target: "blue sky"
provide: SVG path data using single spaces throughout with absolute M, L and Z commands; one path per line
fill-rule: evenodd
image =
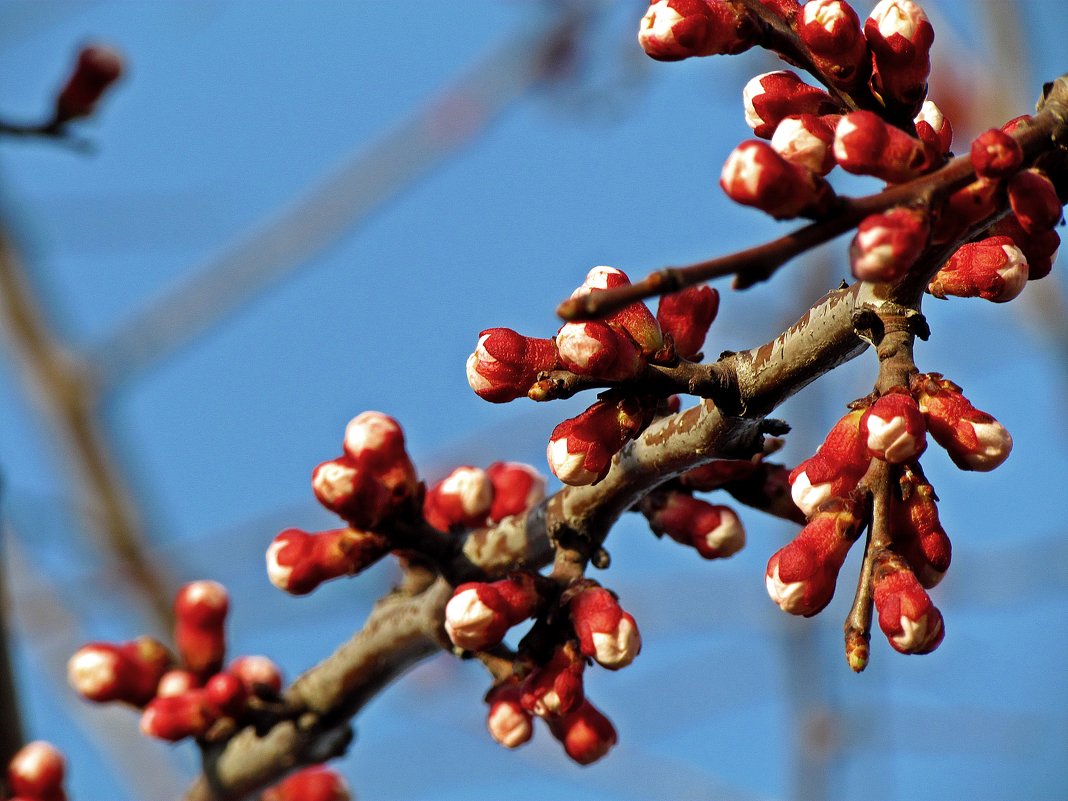
M 106 395 L 103 413 L 124 473 L 137 493 L 153 550 L 179 580 L 218 578 L 232 589 L 234 652 L 268 652 L 294 674 L 324 656 L 354 628 L 394 578 L 388 565 L 300 600 L 284 597 L 267 583 L 261 553 L 280 527 L 332 525 L 309 493 L 310 468 L 337 453 L 345 421 L 363 409 L 385 410 L 403 422 L 416 463 L 432 481 L 456 464 L 518 458 L 544 468 L 543 445 L 552 426 L 582 403 L 485 405 L 468 389 L 462 367 L 482 328 L 502 324 L 539 337 L 555 332 L 554 307 L 594 264 L 612 264 L 638 277 L 654 267 L 700 259 L 759 242 L 782 229 L 761 215 L 729 204 L 715 185 L 724 157 L 746 135 L 740 92 L 750 75 L 777 67 L 761 54 L 667 65 L 644 60 L 633 41 L 643 2 L 591 3 L 598 21 L 583 37 L 578 73 L 521 94 L 485 121 L 478 98 L 454 98 L 429 128 L 429 147 L 460 146 L 300 259 L 286 275 L 172 352 L 127 375 Z M 858 556 L 847 562 L 836 601 L 814 621 L 787 619 L 767 600 L 761 578 L 766 559 L 793 530 L 745 512 L 751 545 L 728 563 L 708 563 L 648 535 L 639 519 L 623 520 L 610 541 L 614 567 L 601 577 L 638 619 L 646 645 L 636 664 L 619 674 L 589 676 L 590 696 L 615 720 L 622 739 L 614 755 L 587 770 L 571 766 L 545 731 L 517 754 L 495 747 L 483 730 L 485 677 L 476 666 L 439 658 L 422 666 L 372 704 L 357 722 L 358 742 L 340 766 L 363 799 L 454 798 L 791 798 L 801 786 L 834 798 L 941 799 L 1064 798 L 1068 700 L 1062 670 L 1068 646 L 1058 637 L 1068 605 L 1063 565 L 1066 365 L 1042 304 L 1064 304 L 1063 264 L 1008 307 L 966 302 L 927 304 L 935 336 L 918 353 L 921 369 L 944 371 L 1013 432 L 1016 452 L 996 474 L 963 476 L 937 452 L 924 459 L 955 547 L 955 565 L 933 596 L 946 616 L 947 641 L 929 658 L 901 658 L 879 643 L 867 673 L 853 677 L 840 655 L 840 632 Z M 129 75 L 79 132 L 94 145 L 88 157 L 45 142 L 0 141 L 0 203 L 55 327 L 73 347 L 94 353 L 143 308 L 251 241 L 354 162 L 352 186 L 371 185 L 383 144 L 472 70 L 490 82 L 552 16 L 552 4 L 471 0 L 460 3 L 75 2 L 0 1 L 0 114 L 26 120 L 43 113 L 81 42 L 114 42 L 130 61 Z M 132 638 L 148 624 L 115 587 L 113 572 L 88 540 L 55 437 L 28 401 L 17 370 L 8 359 L 0 367 L 0 446 L 22 677 L 30 733 L 59 743 L 70 756 L 72 799 L 94 801 L 174 796 L 192 765 L 190 750 L 140 742 L 133 714 L 81 706 L 56 679 L 70 641 Z M 774 335 L 845 272 L 841 240 L 763 287 L 726 296 L 706 352 L 752 346 Z M 936 53 L 962 76 L 964 96 L 992 100 L 985 4 L 929 4 L 936 17 Z M 871 388 L 873 360 L 863 357 L 791 401 L 781 414 L 796 426 L 783 459 L 804 459 L 847 402 Z M 1030 110 L 1039 84 L 1061 73 L 1066 14 L 1056 2 L 1011 3 L 1027 44 L 1015 58 L 1028 94 L 1007 101 L 1009 117 Z M 118 778 L 117 751 L 141 765 L 167 759 L 135 780 Z M 854 180 L 847 192 L 874 191 L 873 184 Z

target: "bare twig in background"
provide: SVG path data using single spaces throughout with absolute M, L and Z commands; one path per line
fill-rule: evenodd
M 13 667 L 9 645 L 9 639 L 11 627 L 9 623 L 11 606 L 8 598 L 6 577 L 8 561 L 7 557 L 8 549 L 4 532 L 0 531 L 0 764 L 7 764 L 24 741 L 24 737 L 17 699 Z

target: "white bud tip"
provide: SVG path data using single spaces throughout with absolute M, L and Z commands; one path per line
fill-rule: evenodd
M 595 652 L 594 659 L 605 668 L 616 670 L 631 664 L 641 648 L 641 638 L 636 626 L 628 616 L 622 616 L 614 632 L 592 632 L 592 638 Z

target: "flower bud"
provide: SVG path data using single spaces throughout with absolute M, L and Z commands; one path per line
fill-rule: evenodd
M 1004 427 L 990 415 L 975 408 L 963 394 L 960 387 L 945 379 L 938 373 L 914 375 L 910 387 L 925 418 L 930 435 L 946 450 L 954 464 L 961 469 L 985 472 L 993 470 L 1007 459 L 1012 450 L 1012 438 Z
M 219 715 L 233 717 L 238 717 L 245 711 L 249 694 L 241 679 L 229 673 L 222 672 L 213 676 L 205 683 L 204 688 L 208 701 Z
M 638 301 L 608 315 L 603 321 L 620 330 L 625 331 L 638 346 L 643 356 L 650 357 L 656 354 L 663 346 L 663 338 L 659 323 L 645 304 Z M 582 285 L 575 289 L 570 297 L 575 298 L 592 293 L 630 285 L 631 281 L 624 271 L 608 266 L 596 266 L 589 271 Z
M 607 474 L 613 457 L 627 441 L 637 436 L 650 423 L 651 415 L 634 401 L 626 400 L 616 403 L 598 401 L 578 416 L 560 423 L 551 434 L 547 450 L 547 459 L 552 473 L 565 484 L 580 486 L 596 483 Z
M 644 365 L 638 345 L 625 333 L 601 321 L 564 323 L 555 337 L 560 359 L 564 367 L 579 375 L 589 376 L 606 381 L 625 381 L 639 375 Z
M 588 765 L 598 760 L 606 754 L 617 741 L 617 734 L 610 720 L 586 700 L 576 709 L 560 718 L 550 721 L 550 730 L 554 736 L 563 743 L 565 751 L 571 759 L 581 765 Z
M 1005 178 L 1018 170 L 1023 160 L 1023 150 L 1012 136 L 995 127 L 981 134 L 971 143 L 970 156 L 972 165 L 978 175 L 991 178 Z
M 689 489 L 702 492 L 709 492 L 720 488 L 729 483 L 750 478 L 756 473 L 759 465 L 749 460 L 717 459 L 699 467 L 690 469 L 681 475 L 679 479 L 683 486 Z
M 1029 273 L 1026 257 L 1008 236 L 994 236 L 983 240 L 962 245 L 942 267 L 928 285 L 928 292 L 937 297 L 978 297 L 995 302 L 1007 302 L 1018 296 L 1026 285 Z
M 906 391 L 885 393 L 867 410 L 861 420 L 861 431 L 870 455 L 892 464 L 899 464 L 917 459 L 926 448 L 926 433 L 923 417 L 915 400 Z
M 380 412 L 367 411 L 358 415 L 347 424 L 343 442 L 344 453 L 351 457 L 359 467 L 370 470 L 386 489 L 393 503 L 414 495 L 418 485 L 418 476 L 406 450 L 403 429 L 395 419 Z
M 855 515 L 852 503 L 836 501 L 822 505 L 795 539 L 771 556 L 766 571 L 766 587 L 770 597 L 784 611 L 794 615 L 813 616 L 823 609 L 833 597 L 838 574 L 850 547 L 856 539 L 863 521 Z
M 965 236 L 978 223 L 994 215 L 1004 199 L 1003 188 L 1003 181 L 979 176 L 976 180 L 950 195 L 937 217 L 937 221 L 933 228 L 931 240 L 935 244 L 945 244 Z
M 540 598 L 531 575 L 517 572 L 513 577 L 492 583 L 470 582 L 457 587 L 445 610 L 445 629 L 453 644 L 465 650 L 478 651 L 484 650 L 500 643 L 510 628 L 535 614 Z
M 1038 280 L 1048 275 L 1056 258 L 1060 243 L 1060 238 L 1056 230 L 1052 229 L 1032 234 L 1025 231 L 1014 214 L 1010 214 L 994 224 L 987 230 L 987 234 L 994 236 L 1008 236 L 1026 258 L 1028 269 L 1028 280 Z
M 570 599 L 568 608 L 573 628 L 579 640 L 581 653 L 595 660 L 600 665 L 611 670 L 618 670 L 630 664 L 641 650 L 641 637 L 633 617 L 623 610 L 613 594 L 603 588 L 594 586 L 581 591 Z
M 833 196 L 833 192 L 825 181 L 804 168 L 787 161 L 766 143 L 752 140 L 741 144 L 732 151 L 721 172 L 720 186 L 731 199 L 740 204 L 755 207 L 777 219 L 786 219 L 801 216 L 816 216 L 827 208 Z
M 123 70 L 123 61 L 121 55 L 115 50 L 105 45 L 91 45 L 82 49 L 78 56 L 74 69 L 57 97 L 55 116 L 56 122 L 62 122 L 91 115 L 104 92 L 121 77 Z
M 486 525 L 493 500 L 493 485 L 484 470 L 470 466 L 462 466 L 456 468 L 444 479 L 427 492 L 424 502 L 424 514 L 428 523 L 444 533 L 453 528 L 476 528 Z
M 827 121 L 836 118 L 832 116 L 821 117 L 814 114 L 789 115 L 778 124 L 771 139 L 771 147 L 786 160 L 818 175 L 826 175 L 836 164 L 833 151 L 834 127 Z
M 656 506 L 647 516 L 652 530 L 659 535 L 665 534 L 678 543 L 692 547 L 705 559 L 726 558 L 736 553 L 744 547 L 746 540 L 745 530 L 734 511 L 726 506 L 714 505 L 680 492 L 668 492 L 663 503 Z
M 218 717 L 204 689 L 193 689 L 181 695 L 166 697 L 156 697 L 148 703 L 141 717 L 140 728 L 145 735 L 170 741 L 176 741 L 189 737 L 198 737 L 204 735 Z
M 276 663 L 268 657 L 260 655 L 246 655 L 234 659 L 226 670 L 241 680 L 249 694 L 263 698 L 272 698 L 277 696 L 281 691 L 283 684 L 283 677 L 280 669 Z
M 503 403 L 525 396 L 540 372 L 557 368 L 557 354 L 552 340 L 525 337 L 508 328 L 494 328 L 481 331 L 475 352 L 469 358 L 466 365 L 468 384 L 482 399 L 495 403 Z
M 790 474 L 791 496 L 795 504 L 807 517 L 811 517 L 817 509 L 829 500 L 846 498 L 855 487 L 868 468 L 871 458 L 860 430 L 860 423 L 864 410 L 853 410 L 842 417 L 830 431 L 815 455 L 799 464 Z
M 39 740 L 26 744 L 15 753 L 7 767 L 7 790 L 13 797 L 13 801 L 23 797 L 28 801 L 65 801 L 66 797 L 62 786 L 65 772 L 65 761 L 61 752 L 49 742 Z
M 908 566 L 896 555 L 884 550 L 876 559 L 873 569 L 874 601 L 880 627 L 895 650 L 905 654 L 926 654 L 936 649 L 943 639 L 944 627 L 941 614 Z
M 335 771 L 320 765 L 316 765 L 298 770 L 263 793 L 259 801 L 350 801 L 353 797 L 345 780 Z
M 920 175 L 928 165 L 926 151 L 921 141 L 892 126 L 871 111 L 856 111 L 842 116 L 836 127 L 833 151 L 838 164 L 846 171 L 854 174 L 874 176 L 890 183 L 900 183 Z
M 648 56 L 661 61 L 674 61 L 696 56 L 739 53 L 750 48 L 756 41 L 756 26 L 742 3 L 731 0 L 652 0 L 640 24 L 638 41 Z
M 291 527 L 276 536 L 267 550 L 266 557 L 268 578 L 275 587 L 294 595 L 303 595 L 311 592 L 324 582 L 343 576 L 355 575 L 374 564 L 390 550 L 388 539 L 375 533 L 346 528 L 310 533 Z
M 808 0 L 803 7 L 797 30 L 799 37 L 808 48 L 820 69 L 836 87 L 849 87 L 866 77 L 870 67 L 867 43 L 861 29 L 859 18 L 851 6 L 843 0 Z
M 176 668 L 166 672 L 160 679 L 155 692 L 155 697 L 171 697 L 183 694 L 193 689 L 199 688 L 201 684 L 199 678 L 189 670 Z
M 70 659 L 67 666 L 68 680 L 73 689 L 87 699 L 96 702 L 118 701 L 141 707 L 156 694 L 159 682 L 173 662 L 174 657 L 163 644 L 151 637 L 142 637 L 131 642 L 118 645 L 107 643 L 90 643 L 79 649 Z
M 1010 179 L 1008 185 L 1008 196 L 1011 208 L 1022 228 L 1029 233 L 1035 234 L 1053 228 L 1062 218 L 1062 205 L 1053 184 L 1044 172 L 1035 167 L 1015 173 Z
M 386 488 L 371 469 L 360 465 L 351 456 L 345 455 L 322 463 L 314 468 L 311 479 L 312 489 L 318 501 L 326 508 L 358 528 L 372 528 L 379 524 L 389 506 L 390 498 Z
M 926 15 L 920 6 L 910 0 L 881 0 L 872 11 L 864 26 L 864 33 L 872 53 L 873 61 L 872 90 L 889 106 L 900 106 L 911 118 L 919 111 L 925 97 L 930 66 L 929 52 L 934 38 L 934 31 Z
M 516 681 L 507 681 L 493 687 L 486 696 L 486 703 L 490 706 L 487 718 L 487 728 L 495 741 L 506 748 L 513 749 L 528 742 L 533 735 L 533 724 L 532 715 L 520 704 L 520 684 Z
M 704 285 L 689 287 L 679 291 L 662 295 L 659 302 L 656 317 L 661 329 L 672 336 L 677 354 L 682 358 L 692 361 L 698 361 L 709 329 L 716 316 L 719 306 L 719 292 L 714 289 Z
M 923 102 L 919 112 L 914 119 L 918 136 L 935 154 L 942 155 L 949 153 L 952 149 L 953 129 L 949 120 L 935 103 L 928 99 Z
M 523 513 L 542 501 L 545 496 L 546 480 L 536 469 L 529 465 L 515 462 L 495 462 L 488 467 L 485 472 L 491 483 L 493 496 L 489 517 L 491 522 L 499 522 L 507 517 Z
M 548 662 L 544 665 L 536 667 L 523 681 L 520 698 L 523 708 L 535 715 L 547 719 L 558 718 L 578 708 L 584 700 L 582 674 L 586 660 L 570 645 L 565 645 L 556 649 Z
M 742 90 L 746 122 L 754 131 L 755 135 L 762 139 L 771 139 L 778 125 L 788 116 L 806 114 L 833 114 L 840 110 L 836 102 L 823 90 L 804 83 L 796 73 L 788 70 L 782 70 L 762 74 L 751 79 Z
M 178 592 L 174 606 L 175 616 L 175 645 L 183 664 L 191 671 L 202 677 L 211 676 L 221 668 L 225 652 L 225 637 L 224 624 L 229 604 L 228 595 L 224 587 L 217 582 L 202 580 L 184 585 Z
M 863 281 L 876 282 L 892 282 L 901 278 L 916 261 L 925 248 L 930 231 L 926 216 L 922 211 L 899 207 L 880 214 L 870 215 L 860 223 L 850 249 L 850 257 L 854 276 Z
M 906 560 L 923 587 L 930 588 L 939 584 L 950 564 L 952 553 L 951 543 L 940 522 L 933 487 L 909 471 L 901 478 L 902 497 L 893 496 L 891 508 L 891 528 L 895 549 L 899 551 Z

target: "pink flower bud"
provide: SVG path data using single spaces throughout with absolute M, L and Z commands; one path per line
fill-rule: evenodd
M 570 758 L 581 765 L 588 765 L 598 760 L 606 754 L 617 741 L 617 734 L 610 720 L 586 700 L 576 709 L 560 718 L 550 721 L 550 730 L 554 736 L 563 743 L 565 751 Z
M 833 152 L 834 128 L 826 121 L 834 117 L 822 117 L 812 114 L 787 116 L 777 126 L 771 139 L 771 147 L 785 159 L 790 162 L 818 175 L 826 175 L 836 164 Z
M 854 514 L 853 504 L 839 501 L 825 504 L 812 517 L 796 538 L 773 555 L 769 561 L 766 572 L 766 587 L 770 597 L 785 612 L 808 617 L 816 614 L 824 608 L 833 597 L 838 573 L 851 546 L 859 532 L 863 521 Z
M 674 61 L 696 56 L 739 53 L 751 47 L 755 42 L 756 27 L 742 3 L 731 0 L 652 0 L 639 26 L 638 41 L 648 56 L 661 61 Z
M 205 683 L 204 688 L 208 701 L 219 715 L 233 717 L 238 717 L 245 711 L 249 694 L 241 679 L 229 673 L 223 672 L 213 676 Z
M 625 331 L 638 346 L 644 356 L 651 357 L 663 347 L 663 336 L 658 322 L 646 305 L 640 301 L 631 304 L 607 316 L 604 321 L 619 330 Z M 589 271 L 583 283 L 572 294 L 572 298 L 609 289 L 631 285 L 630 279 L 623 271 L 607 266 L 596 266 Z M 557 340 L 559 345 L 559 334 Z
M 833 196 L 833 192 L 825 181 L 804 168 L 787 161 L 766 143 L 752 140 L 741 144 L 732 151 L 721 172 L 720 186 L 731 199 L 740 204 L 756 207 L 777 219 L 818 215 L 826 208 Z
M 155 697 L 171 697 L 183 694 L 201 686 L 199 678 L 189 670 L 183 669 L 173 669 L 168 671 L 161 677 L 156 689 Z
M 485 471 L 471 466 L 462 466 L 456 468 L 444 479 L 427 492 L 424 503 L 424 515 L 429 523 L 440 531 L 446 532 L 455 527 L 466 528 L 475 528 L 486 525 L 493 500 L 493 486 Z
M 510 749 L 516 748 L 530 740 L 533 734 L 533 723 L 531 714 L 520 704 L 520 684 L 516 681 L 507 681 L 492 688 L 485 699 L 490 708 L 487 717 L 487 727 L 493 739 L 499 744 Z
M 67 666 L 69 683 L 80 695 L 94 702 L 120 701 L 135 706 L 143 706 L 155 695 L 161 678 L 172 664 L 174 657 L 163 644 L 151 637 L 142 637 L 131 642 L 118 645 L 107 643 L 90 643 L 79 649 L 70 659 Z
M 936 373 L 914 375 L 911 385 L 911 389 L 925 418 L 930 435 L 946 450 L 954 464 L 961 469 L 985 472 L 993 470 L 1007 459 L 1012 450 L 1012 439 L 1006 429 L 990 415 L 975 408 L 961 392 L 961 388 Z
M 915 400 L 904 391 L 884 394 L 870 407 L 861 419 L 861 428 L 869 453 L 874 457 L 892 464 L 899 464 L 916 459 L 926 448 L 926 433 L 923 417 Z
M 45 741 L 35 741 L 27 744 L 18 750 L 7 766 L 7 791 L 14 796 L 24 798 L 28 801 L 65 801 L 66 797 L 62 787 L 65 770 L 65 761 L 61 752 L 53 745 Z
M 536 667 L 522 683 L 520 700 L 523 708 L 535 715 L 547 719 L 557 718 L 577 709 L 584 699 L 582 675 L 586 660 L 570 645 L 565 645 L 556 649 L 549 661 L 544 665 Z
M 989 228 L 987 233 L 994 236 L 1008 236 L 1024 255 L 1028 266 L 1028 280 L 1038 280 L 1048 275 L 1056 258 L 1060 243 L 1060 238 L 1056 230 L 1052 229 L 1032 234 L 1024 230 L 1014 214 L 1010 214 Z
M 457 587 L 445 610 L 445 630 L 455 646 L 465 650 L 478 651 L 484 650 L 500 643 L 510 628 L 534 615 L 540 600 L 531 575 L 519 573 L 513 577 L 492 583 L 470 582 Z
M 266 791 L 260 796 L 260 801 L 350 801 L 353 797 L 345 780 L 336 771 L 319 765 L 300 769 Z
M 944 629 L 942 616 L 911 570 L 895 555 L 885 551 L 877 560 L 873 568 L 874 601 L 880 627 L 895 650 L 905 654 L 926 654 L 936 649 L 943 639 Z
M 496 403 L 503 403 L 525 396 L 540 372 L 556 369 L 557 365 L 556 351 L 552 340 L 525 337 L 508 328 L 494 328 L 481 331 L 475 352 L 469 357 L 466 367 L 469 385 L 482 399 Z
M 950 152 L 952 148 L 953 130 L 951 123 L 935 103 L 930 100 L 924 100 L 919 112 L 914 119 L 918 137 L 937 154 L 942 155 Z
M 651 415 L 637 403 L 628 399 L 617 403 L 598 401 L 581 414 L 556 426 L 551 435 L 547 449 L 547 459 L 552 473 L 565 484 L 578 486 L 596 483 L 607 474 L 613 457 L 627 441 L 637 436 L 650 423 Z
M 652 530 L 659 535 L 665 534 L 678 543 L 692 547 L 705 559 L 726 558 L 736 553 L 744 547 L 746 539 L 745 531 L 736 514 L 729 507 L 711 504 L 682 492 L 669 492 L 663 505 L 652 511 L 648 518 Z
M 612 593 L 600 587 L 589 587 L 574 595 L 568 605 L 572 626 L 579 640 L 581 653 L 592 658 L 602 666 L 611 670 L 618 670 L 630 664 L 641 650 L 641 637 L 633 617 L 622 609 Z
M 358 415 L 347 424 L 343 442 L 344 451 L 360 468 L 369 470 L 386 489 L 393 503 L 413 495 L 418 485 L 418 477 L 406 450 L 403 429 L 394 418 L 376 411 L 367 411 Z
M 661 295 L 656 316 L 662 331 L 670 334 L 674 342 L 676 353 L 682 358 L 693 361 L 698 360 L 709 329 L 716 316 L 719 306 L 719 292 L 714 289 L 704 285 L 689 287 L 677 292 Z
M 921 141 L 890 125 L 873 112 L 865 111 L 856 111 L 842 116 L 835 130 L 834 155 L 839 165 L 849 173 L 874 176 L 890 183 L 904 182 L 919 175 L 928 166 L 926 152 Z
M 491 522 L 499 522 L 507 517 L 523 513 L 542 501 L 545 496 L 546 480 L 536 469 L 529 465 L 515 462 L 495 462 L 486 469 L 486 474 L 492 485 L 493 499 L 489 515 Z
M 973 167 L 978 175 L 991 178 L 1001 178 L 1009 176 L 1018 170 L 1023 160 L 1023 150 L 1013 137 L 999 129 L 993 128 L 981 134 L 971 143 L 970 157 Z
M 175 616 L 175 644 L 181 660 L 188 669 L 202 677 L 211 676 L 221 668 L 225 652 L 225 637 L 224 624 L 229 602 L 227 593 L 223 585 L 213 581 L 196 581 L 185 585 L 178 592 L 174 606 Z
M 358 528 L 372 528 L 379 524 L 390 504 L 390 497 L 385 487 L 371 468 L 360 466 L 351 456 L 345 455 L 322 463 L 314 468 L 311 479 L 312 489 L 317 499 L 326 508 Z
M 275 587 L 295 595 L 303 595 L 311 592 L 324 582 L 343 576 L 355 575 L 374 564 L 391 550 L 386 537 L 374 533 L 348 528 L 337 529 L 311 534 L 295 528 L 285 530 L 275 537 L 266 553 L 268 578 Z
M 1032 234 L 1051 229 L 1060 221 L 1062 214 L 1062 205 L 1053 184 L 1044 172 L 1036 168 L 1031 168 L 1017 173 L 1010 178 L 1008 185 L 1008 195 L 1011 208 L 1022 228 Z
M 830 431 L 815 455 L 799 464 L 790 474 L 791 495 L 795 504 L 807 517 L 811 517 L 823 504 L 833 499 L 845 499 L 867 470 L 871 460 L 860 427 L 863 410 L 853 410 L 842 417 Z
M 742 90 L 746 122 L 754 131 L 755 135 L 763 139 L 771 139 L 778 125 L 788 116 L 806 114 L 831 114 L 840 110 L 837 104 L 825 91 L 804 83 L 796 73 L 786 70 L 763 73 L 751 79 Z
M 57 97 L 55 116 L 57 121 L 62 122 L 91 115 L 104 92 L 121 77 L 123 70 L 122 56 L 115 50 L 105 45 L 93 45 L 83 48 L 79 54 L 73 71 Z
M 276 663 L 268 657 L 260 655 L 248 655 L 236 658 L 230 664 L 227 671 L 241 680 L 250 695 L 269 698 L 277 696 L 281 691 L 283 684 L 282 672 Z
M 864 32 L 873 56 L 872 90 L 888 105 L 899 105 L 912 117 L 918 112 L 925 97 L 930 66 L 929 52 L 934 38 L 934 31 L 922 8 L 910 0 L 882 0 L 872 11 L 864 26 Z
M 564 323 L 556 335 L 556 342 L 561 362 L 566 368 L 577 374 L 609 381 L 625 381 L 635 377 L 642 369 L 644 364 L 638 347 L 627 334 L 602 321 Z
M 919 581 L 926 589 L 935 586 L 941 581 L 951 562 L 952 548 L 950 541 L 940 522 L 933 488 L 910 473 L 902 478 L 903 498 L 894 497 L 891 509 L 894 546 L 906 560 Z
M 1028 279 L 1029 271 L 1026 257 L 1008 236 L 994 236 L 983 240 L 962 245 L 938 272 L 928 286 L 928 291 L 936 297 L 978 297 L 995 302 L 1007 302 L 1018 296 L 1022 291 Z
M 193 689 L 181 695 L 168 697 L 157 697 L 148 703 L 141 717 L 140 729 L 145 735 L 171 741 L 176 741 L 189 737 L 203 736 L 218 717 L 204 689 Z
M 926 215 L 922 211 L 899 207 L 880 214 L 870 215 L 860 223 L 850 249 L 850 257 L 854 276 L 863 281 L 878 282 L 892 282 L 901 278 L 916 261 L 925 248 L 930 231 Z
M 862 33 L 858 16 L 851 6 L 843 0 L 809 0 L 803 7 L 797 31 L 802 41 L 808 48 L 817 64 L 834 85 L 841 87 L 850 86 L 860 79 L 866 78 L 870 65 L 866 40 Z

